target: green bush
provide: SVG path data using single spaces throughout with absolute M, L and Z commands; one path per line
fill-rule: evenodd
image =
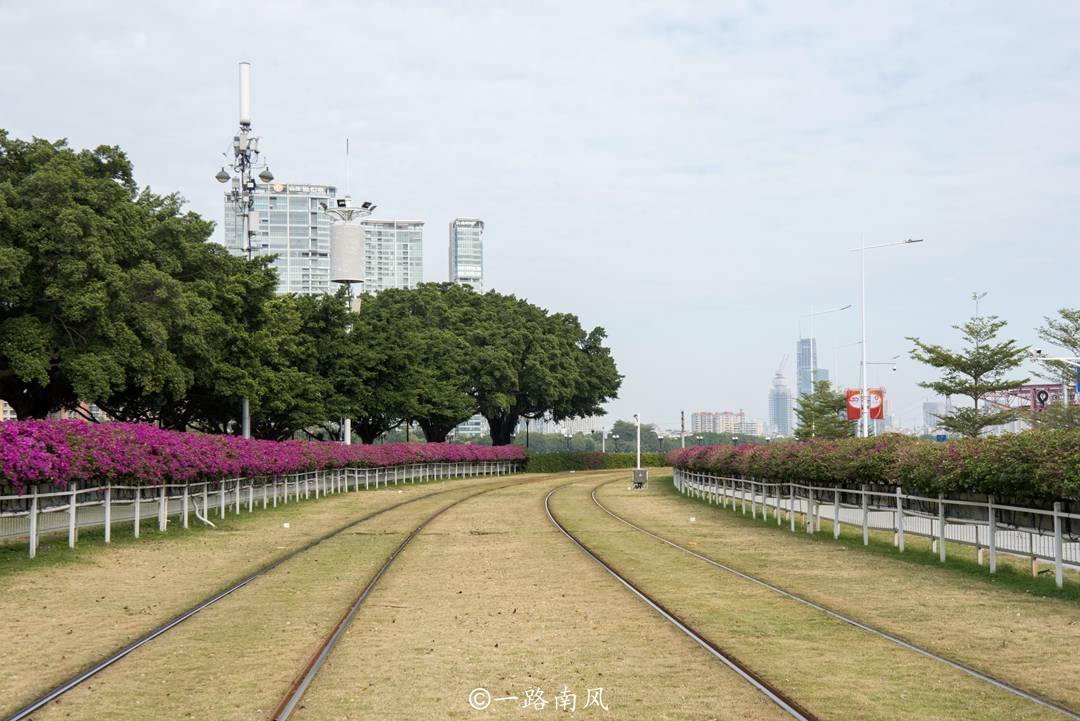
M 558 453 L 530 454 L 526 464 L 526 471 L 546 473 L 561 472 L 573 470 L 593 470 L 631 468 L 636 466 L 636 454 L 631 452 L 614 453 L 586 452 L 562 452 Z M 662 467 L 668 465 L 664 453 L 651 452 L 641 454 L 642 467 Z
M 688 470 L 773 481 L 856 488 L 861 484 L 900 486 L 908 491 L 927 495 L 969 493 L 995 496 L 1001 501 L 1009 500 L 1018 504 L 1080 498 L 1080 431 L 1034 431 L 999 436 L 957 439 L 942 443 L 893 434 L 863 439 L 859 438 L 732 446 L 695 447 L 670 451 L 667 464 Z

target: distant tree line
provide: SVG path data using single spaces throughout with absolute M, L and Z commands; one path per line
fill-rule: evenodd
M 519 417 L 559 419 L 600 413 L 602 404 L 616 396 L 621 381 L 601 327 L 586 331 L 574 315 L 550 312 L 513 296 L 439 283 L 363 296 L 359 312 L 352 312 L 344 295 L 276 296 L 277 279 L 267 256 L 248 261 L 209 241 L 213 223 L 185 210 L 178 194 L 159 195 L 136 186 L 130 161 L 118 147 L 75 151 L 63 141 L 17 140 L 0 130 L 0 395 L 21 418 L 41 418 L 54 411 L 93 403 L 114 419 L 154 423 L 164 428 L 237 433 L 241 399 L 249 398 L 253 436 L 270 439 L 334 436 L 341 418 L 353 418 L 355 432 L 365 443 L 409 421 L 420 425 L 427 440 L 440 441 L 457 425 L 478 412 L 488 420 L 496 446 L 511 442 Z

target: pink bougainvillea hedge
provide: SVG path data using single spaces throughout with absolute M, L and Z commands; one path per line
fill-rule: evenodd
M 668 464 L 685 469 L 773 481 L 858 488 L 860 484 L 901 486 L 907 491 L 930 495 L 963 493 L 992 494 L 1002 498 L 1036 500 L 1080 498 L 1080 431 L 1032 431 L 973 439 L 957 439 L 942 443 L 893 434 L 865 439 L 858 438 L 732 446 L 689 447 L 668 453 Z
M 231 436 L 161 430 L 151 425 L 127 423 L 87 423 L 75 420 L 56 421 L 11 421 L 0 423 L 0 484 L 21 493 L 31 484 L 48 484 L 64 487 L 73 480 L 83 486 L 109 482 L 150 485 L 211 480 L 241 476 L 274 475 L 351 466 L 362 467 L 389 466 L 428 462 L 524 460 L 525 450 L 515 445 L 495 447 L 457 444 L 400 443 L 370 446 L 308 441 L 273 442 Z

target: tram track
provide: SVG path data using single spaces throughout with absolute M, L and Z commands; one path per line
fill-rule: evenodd
M 621 573 L 560 522 L 551 509 L 550 500 L 557 491 L 572 484 L 572 482 L 553 489 L 544 497 L 544 509 L 551 523 L 568 539 L 624 587 L 653 609 L 668 621 L 791 717 L 800 721 L 819 721 L 819 717 L 781 689 L 764 678 L 743 662 L 698 631 L 682 618 Z
M 464 502 L 492 492 L 532 482 L 539 479 L 530 479 L 486 488 L 456 500 L 430 514 L 414 527 L 386 558 L 354 599 L 335 625 L 324 638 L 289 687 L 270 717 L 271 721 L 287 721 L 299 705 L 308 689 L 347 630 L 352 620 L 381 579 L 405 549 L 431 522 Z
M 286 562 L 355 527 L 389 512 L 417 502 L 459 491 L 463 488 L 448 488 L 406 499 L 350 520 L 274 559 L 261 566 L 248 575 L 194 604 L 190 607 L 91 664 L 5 717 L 3 721 L 26 721 L 34 714 L 74 689 L 84 684 L 137 650 L 149 644 L 199 613 L 214 605 L 276 569 Z M 486 485 L 481 493 L 518 484 Z M 461 500 L 465 500 L 480 494 L 473 494 Z
M 693 550 L 659 534 L 645 528 L 616 513 L 603 504 L 597 496 L 597 491 L 612 481 L 605 481 L 595 486 L 591 491 L 591 497 L 594 504 L 608 516 L 634 530 L 716 568 L 822 613 L 834 619 L 925 657 L 939 662 L 1004 691 L 1057 712 L 1075 721 L 1080 721 L 1080 713 L 1031 691 L 1022 688 L 966 664 L 960 661 L 938 653 L 908 640 L 781 587 L 758 577 Z

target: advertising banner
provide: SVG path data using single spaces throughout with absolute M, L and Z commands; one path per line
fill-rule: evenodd
M 880 420 L 884 418 L 884 388 L 869 388 L 868 392 L 869 398 L 869 418 L 873 420 Z M 847 388 L 845 394 L 847 405 L 847 420 L 858 420 L 861 415 L 861 393 L 860 389 Z

